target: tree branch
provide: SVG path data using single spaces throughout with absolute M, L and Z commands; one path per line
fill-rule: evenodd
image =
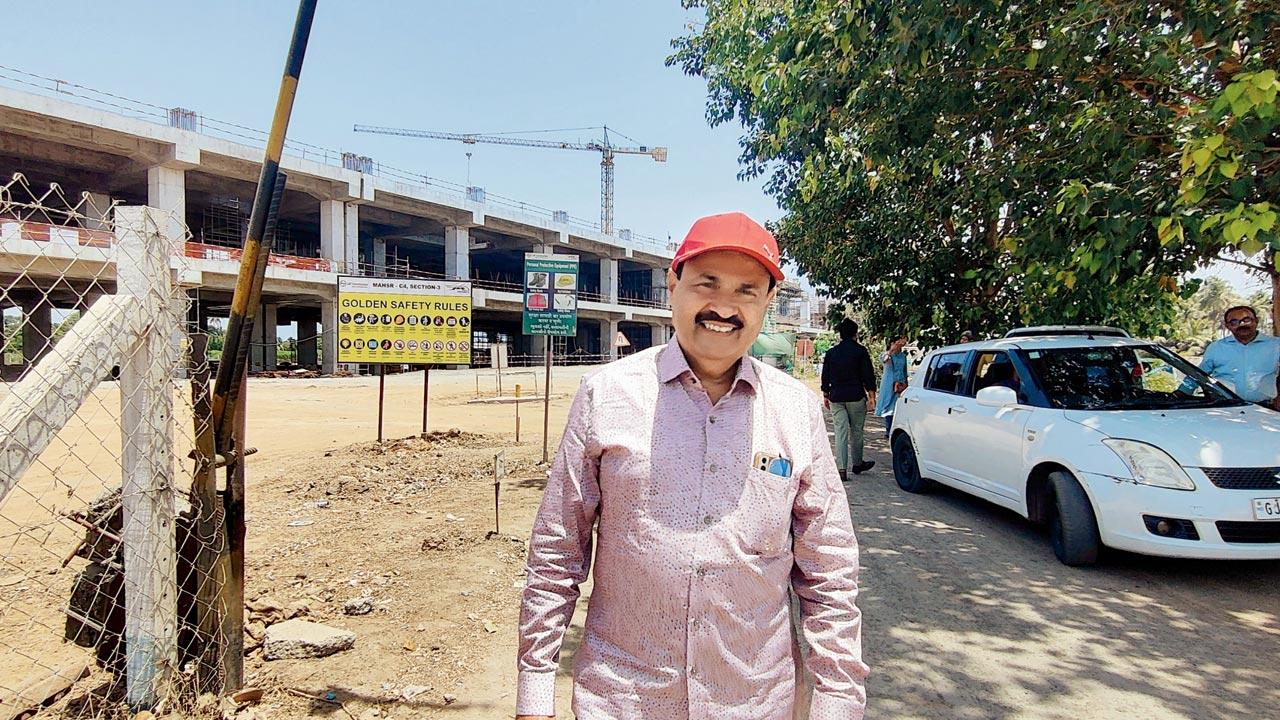
M 1242 260 L 1224 256 L 1219 256 L 1215 259 L 1225 262 L 1239 265 L 1252 270 L 1266 274 L 1272 272 L 1266 266 L 1258 265 Z

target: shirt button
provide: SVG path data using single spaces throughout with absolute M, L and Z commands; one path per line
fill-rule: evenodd
M 707 572 L 705 568 L 700 567 L 695 570 L 695 575 L 700 578 L 704 578 Z
M 704 525 L 709 525 L 713 524 L 714 520 L 712 516 L 708 514 L 704 516 L 703 521 Z
M 715 424 L 717 419 L 715 416 L 710 416 L 709 419 L 709 423 L 711 424 Z
M 715 463 L 711 463 L 708 467 L 709 472 L 713 473 L 717 472 L 718 468 L 716 464 Z

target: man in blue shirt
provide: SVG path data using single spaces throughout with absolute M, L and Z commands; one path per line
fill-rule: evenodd
M 1232 334 L 1209 345 L 1200 364 L 1200 368 L 1216 379 L 1231 382 L 1239 397 L 1280 411 L 1280 338 L 1259 334 L 1256 310 L 1246 305 L 1229 308 L 1224 315 L 1224 326 Z

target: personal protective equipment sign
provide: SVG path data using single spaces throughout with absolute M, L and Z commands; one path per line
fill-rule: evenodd
M 577 255 L 564 255 L 525 253 L 525 267 L 523 333 L 527 335 L 577 336 L 577 296 L 579 267 Z

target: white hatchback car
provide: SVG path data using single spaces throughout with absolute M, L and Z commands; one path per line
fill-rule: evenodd
M 943 348 L 930 353 L 897 402 L 891 439 L 895 478 L 904 491 L 923 492 L 935 481 L 1011 509 L 1035 522 L 1047 524 L 1053 549 L 1060 561 L 1073 566 L 1095 563 L 1102 546 L 1155 555 L 1216 559 L 1280 559 L 1280 414 L 1242 400 L 1175 353 L 1150 342 L 1121 337 L 1059 336 L 1010 338 Z

